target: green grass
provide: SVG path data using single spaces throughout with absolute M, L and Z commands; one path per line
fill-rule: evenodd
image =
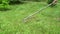
M 60 5 L 58 4 L 57 6 L 53 7 L 54 8 L 49 7 L 41 12 L 35 15 L 30 19 L 27 19 L 29 20 L 25 23 L 21 21 L 27 16 L 33 13 L 39 9 L 47 5 L 48 4 L 44 4 L 39 2 L 29 2 L 27 3 L 16 5 L 12 5 L 10 6 L 12 10 L 6 11 L 0 11 L 0 34 L 60 34 Z

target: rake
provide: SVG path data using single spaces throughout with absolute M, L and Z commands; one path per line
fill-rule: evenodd
M 30 18 L 36 14 L 47 8 L 53 4 L 54 3 L 50 3 L 50 4 L 46 6 L 35 12 L 31 14 L 23 19 L 23 22 L 27 22 L 27 19 Z

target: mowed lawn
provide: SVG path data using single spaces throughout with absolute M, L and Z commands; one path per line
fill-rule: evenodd
M 28 21 L 27 22 L 23 22 L 23 19 L 29 15 L 35 12 L 39 9 L 42 8 L 47 5 L 46 3 L 38 2 L 28 2 L 26 3 L 17 5 L 13 5 L 9 6 L 11 7 L 11 10 L 5 11 L 0 11 L 0 34 L 60 34 L 60 4 L 56 4 L 58 5 L 54 7 L 53 8 L 49 7 L 37 14 L 32 17 L 33 18 L 27 19 Z

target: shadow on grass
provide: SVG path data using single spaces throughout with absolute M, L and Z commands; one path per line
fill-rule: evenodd
M 9 5 L 14 5 L 23 4 L 24 2 L 17 1 L 15 2 L 11 1 L 10 0 Z
M 0 11 L 7 11 L 11 9 L 4 8 L 0 8 Z

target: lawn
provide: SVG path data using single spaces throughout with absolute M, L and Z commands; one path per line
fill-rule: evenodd
M 60 4 L 56 4 L 58 5 L 54 7 L 53 8 L 49 7 L 39 13 L 35 15 L 30 19 L 29 18 L 27 22 L 23 22 L 23 19 L 29 15 L 33 13 L 39 9 L 42 8 L 48 4 L 41 2 L 27 2 L 27 3 L 16 5 L 10 5 L 11 9 L 12 10 L 4 11 L 0 11 L 0 34 L 60 34 Z

